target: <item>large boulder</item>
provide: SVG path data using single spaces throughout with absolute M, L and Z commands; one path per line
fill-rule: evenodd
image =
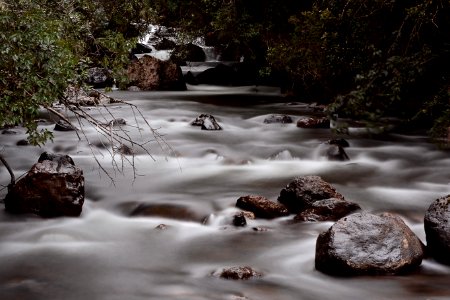
M 368 213 L 356 213 L 339 220 L 327 231 L 320 234 L 317 240 L 316 247 L 315 265 L 316 269 L 328 274 L 341 276 L 368 275 L 376 274 L 383 275 L 389 275 L 402 274 L 413 270 L 420 265 L 424 256 L 424 246 L 418 238 L 404 222 L 397 216 L 390 214 L 375 215 Z
M 262 196 L 252 195 L 248 195 L 239 198 L 236 203 L 236 207 L 240 208 L 247 211 L 254 212 L 255 216 L 260 218 L 271 219 L 288 215 L 289 213 L 287 209 L 282 205 L 278 203 L 272 201 Z
M 196 76 L 196 80 L 198 84 L 224 85 L 233 85 L 236 77 L 236 73 L 234 69 L 230 66 L 224 64 L 220 64 L 215 67 L 207 69 Z
M 283 189 L 282 189 L 278 198 L 279 202 L 286 206 L 289 212 L 297 214 L 306 209 L 311 208 L 314 202 L 331 198 L 335 198 L 344 200 L 344 197 L 339 193 L 336 190 L 332 185 L 326 182 L 320 176 L 304 176 L 302 177 L 297 177 Z
M 206 59 L 206 55 L 204 51 L 200 46 L 190 43 L 188 44 L 178 45 L 175 47 L 173 52 L 171 56 L 171 59 L 181 64 L 185 64 L 187 62 L 204 62 Z
M 182 72 L 179 66 L 171 61 L 164 61 L 148 55 L 145 55 L 138 60 L 132 62 L 129 66 L 127 71 L 129 82 L 129 86 L 136 86 L 143 90 L 186 90 L 186 85 L 184 81 Z
M 438 261 L 450 266 L 450 195 L 438 199 L 432 203 L 425 214 L 424 223 L 428 253 Z
M 275 114 L 273 115 L 268 116 L 270 117 L 265 118 L 263 122 L 266 124 L 279 123 L 284 124 L 293 123 L 293 121 L 291 117 L 287 115 L 283 115 Z
M 79 216 L 82 210 L 82 206 L 84 202 L 84 180 L 83 171 L 74 164 L 73 160 L 69 156 L 43 153 L 36 164 L 28 171 L 27 175 L 20 180 L 14 185 L 10 186 L 5 201 L 5 209 L 12 213 L 30 213 L 45 217 L 72 216 Z

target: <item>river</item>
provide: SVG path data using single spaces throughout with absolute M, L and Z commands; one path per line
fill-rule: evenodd
M 43 219 L 32 216 L 16 216 L 0 211 L 0 299 L 42 300 L 55 299 L 125 300 L 174 299 L 196 300 L 225 299 L 274 300 L 315 299 L 450 299 L 450 268 L 426 258 L 417 272 L 404 276 L 337 278 L 320 273 L 314 269 L 315 242 L 318 234 L 332 226 L 331 222 L 307 223 L 292 223 L 293 216 L 272 220 L 248 220 L 248 226 L 240 228 L 231 226 L 231 217 L 237 210 L 234 206 L 238 197 L 250 194 L 262 195 L 276 201 L 281 189 L 295 177 L 305 175 L 320 175 L 349 200 L 372 212 L 397 212 L 424 242 L 423 215 L 432 201 L 450 193 L 450 158 L 447 152 L 428 142 L 426 136 L 392 134 L 375 138 L 355 129 L 346 138 L 352 146 L 346 150 L 351 160 L 346 162 L 327 161 L 319 150 L 328 139 L 336 137 L 327 129 L 297 129 L 295 122 L 298 118 L 313 114 L 306 104 L 288 103 L 275 89 L 263 87 L 234 87 L 190 86 L 187 92 L 112 92 L 113 96 L 136 105 L 154 128 L 162 135 L 172 150 L 168 150 L 154 142 L 148 143 L 152 158 L 137 148 L 135 157 L 136 177 L 129 163 L 114 169 L 110 154 L 101 147 L 95 128 L 86 128 L 85 133 L 98 160 L 113 178 L 114 183 L 98 168 L 86 139 L 79 140 L 74 132 L 55 132 L 54 141 L 42 147 L 16 146 L 18 140 L 25 138 L 25 132 L 19 128 L 16 135 L 0 135 L 2 150 L 17 176 L 26 172 L 37 160 L 41 152 L 48 151 L 69 154 L 84 171 L 86 183 L 86 196 L 82 215 L 78 218 Z M 139 204 L 179 205 L 205 218 L 204 222 L 154 216 L 129 217 L 130 213 Z M 225 280 L 214 275 L 219 271 L 231 266 L 249 266 L 262 273 L 262 277 L 244 281 Z M 123 104 L 110 105 L 111 113 L 128 121 L 125 128 L 133 139 L 151 136 L 148 131 L 138 131 L 131 111 Z M 224 129 L 220 131 L 204 131 L 188 124 L 201 113 L 213 114 Z M 265 124 L 264 119 L 272 114 L 287 114 L 295 120 L 293 124 Z M 10 177 L 3 166 L 0 170 L 1 184 L 7 184 Z M 40 127 L 52 129 L 54 125 L 43 123 Z M 138 126 L 145 128 L 143 120 L 137 119 Z M 92 113 L 100 116 L 101 110 L 91 109 Z M 155 228 L 161 224 L 168 226 L 163 230 Z

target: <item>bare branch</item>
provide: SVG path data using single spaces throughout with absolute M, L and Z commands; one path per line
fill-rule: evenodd
M 0 160 L 6 168 L 7 169 L 9 173 L 11 178 L 11 183 L 9 184 L 14 185 L 15 183 L 15 176 L 9 164 L 8 163 L 0 153 Z

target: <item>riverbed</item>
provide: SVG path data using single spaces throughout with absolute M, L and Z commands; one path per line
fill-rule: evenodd
M 14 129 L 18 134 L 1 134 L 1 150 L 18 177 L 26 172 L 44 151 L 69 154 L 85 174 L 86 197 L 82 214 L 79 218 L 42 219 L 31 215 L 10 215 L 0 210 L 0 300 L 74 299 L 116 300 L 181 299 L 205 300 L 214 299 L 284 300 L 305 299 L 450 299 L 450 268 L 426 258 L 417 272 L 403 276 L 336 278 L 317 272 L 314 267 L 315 244 L 318 234 L 332 226 L 331 222 L 295 223 L 292 216 L 271 220 L 247 220 L 247 227 L 234 227 L 231 222 L 237 198 L 250 194 L 261 195 L 276 201 L 281 189 L 297 176 L 318 175 L 331 184 L 348 200 L 357 203 L 365 210 L 376 213 L 385 211 L 398 213 L 424 243 L 423 215 L 434 199 L 450 194 L 450 153 L 429 142 L 424 134 L 389 134 L 375 136 L 360 128 L 351 129 L 348 135 L 337 135 L 329 129 L 305 129 L 296 127 L 296 119 L 317 114 L 309 105 L 283 97 L 274 87 L 236 87 L 190 86 L 186 92 L 134 92 L 114 91 L 109 95 L 133 103 L 163 139 L 157 143 L 144 120 L 128 106 L 119 103 L 107 106 L 111 115 L 102 108 L 91 108 L 89 112 L 107 121 L 112 117 L 125 119 L 124 131 L 135 141 L 143 141 L 144 148 L 135 147 L 135 157 L 126 156 L 133 166 L 116 153 L 112 158 L 107 138 L 100 136 L 95 127 L 85 127 L 80 140 L 74 132 L 54 132 L 54 140 L 41 147 L 17 146 L 16 142 L 27 137 L 23 129 Z M 129 216 L 136 207 L 149 204 L 181 207 L 199 217 L 190 219 L 162 216 Z M 345 138 L 351 145 L 346 151 L 351 161 L 329 161 L 323 154 L 324 143 L 333 138 Z M 263 277 L 242 281 L 224 280 L 215 275 L 221 269 L 234 266 L 249 266 L 261 273 Z M 212 114 L 224 130 L 206 131 L 189 124 L 201 113 Z M 288 124 L 267 124 L 263 121 L 273 114 L 288 114 L 295 122 Z M 10 181 L 7 171 L 3 166 L 0 170 L 0 181 L 4 186 Z M 41 127 L 52 130 L 55 125 L 43 122 Z

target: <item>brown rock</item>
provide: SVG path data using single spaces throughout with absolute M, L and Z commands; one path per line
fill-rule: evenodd
M 141 58 L 133 62 L 128 68 L 127 72 L 130 83 L 129 86 L 136 86 L 143 90 L 186 90 L 186 86 L 182 74 L 181 68 L 171 61 L 163 61 L 148 55 L 145 55 Z
M 297 215 L 293 220 L 300 221 L 307 221 L 311 222 L 320 221 L 336 221 L 343 217 L 356 211 L 361 209 L 358 204 L 341 199 L 333 198 L 321 200 L 312 203 L 311 207 L 306 209 Z
M 44 153 L 36 164 L 28 171 L 27 175 L 10 188 L 5 200 L 5 209 L 12 213 L 32 213 L 44 217 L 71 216 L 79 216 L 82 210 L 82 206 L 84 202 L 84 180 L 83 171 L 74 165 L 72 159 L 68 156 L 46 154 Z
M 450 265 L 450 223 L 449 225 L 450 217 L 450 195 L 438 199 L 431 204 L 425 215 L 424 222 L 427 244 L 427 248 L 432 257 L 438 261 L 445 264 Z
M 240 208 L 244 210 L 250 211 L 254 213 L 256 217 L 268 219 L 271 219 L 279 217 L 288 215 L 289 213 L 287 209 L 282 205 L 278 203 L 271 201 L 263 196 L 250 195 L 244 196 L 239 198 L 236 203 L 236 207 Z
M 297 123 L 297 127 L 304 128 L 330 128 L 330 122 L 328 118 L 326 117 L 317 118 L 313 117 L 309 117 L 311 118 L 303 118 L 298 120 Z
M 253 278 L 261 277 L 263 273 L 260 273 L 254 270 L 250 267 L 249 266 L 246 266 L 242 267 L 233 267 L 225 269 L 223 269 L 219 276 L 220 277 L 225 279 L 238 280 L 247 280 Z
M 278 200 L 281 204 L 285 205 L 290 213 L 298 213 L 308 208 L 311 208 L 313 203 L 317 201 L 331 198 L 335 198 L 344 200 L 344 198 L 341 194 L 337 192 L 333 186 L 323 180 L 318 176 L 304 176 L 302 177 L 298 177 L 288 184 L 285 188 L 281 190 Z
M 424 256 L 424 250 L 423 245 L 417 237 L 405 223 L 397 216 L 390 214 L 375 215 L 367 213 L 355 213 L 339 220 L 327 231 L 320 234 L 317 240 L 316 247 L 315 265 L 317 270 L 333 275 L 344 276 L 375 274 L 391 274 L 402 274 L 413 270 L 419 266 Z

